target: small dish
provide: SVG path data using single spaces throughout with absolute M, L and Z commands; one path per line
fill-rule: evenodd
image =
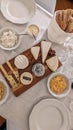
M 71 89 L 71 84 L 67 76 L 65 76 L 64 74 L 61 73 L 55 73 L 51 75 L 50 77 L 48 78 L 48 81 L 47 81 L 47 87 L 51 95 L 53 95 L 54 97 L 56 97 L 56 98 L 62 98 L 68 95 Z M 50 84 L 52 80 L 54 78 L 55 80 L 54 81 L 56 80 L 56 77 L 57 77 L 57 80 L 58 80 L 58 78 L 59 78 L 59 81 L 56 81 L 56 84 L 52 82 L 53 85 L 55 86 L 56 85 L 56 87 L 54 87 L 53 90 Z M 59 83 L 62 84 L 62 85 L 59 85 Z M 63 82 L 64 82 L 64 86 L 63 86 Z M 62 79 L 63 76 L 63 79 Z M 65 88 L 64 88 L 65 85 Z M 58 86 L 60 86 L 58 87 Z M 59 77 L 58 76 L 59 76 Z M 60 77 L 61 77 L 61 78 Z M 57 85 L 58 84 L 58 85 Z M 62 86 L 62 87 L 61 86 Z
M 34 36 L 35 36 L 35 39 L 37 37 L 40 31 L 39 27 L 37 25 L 33 24 L 32 24 L 28 26 L 27 31 L 29 35 Z
M 17 30 L 13 29 L 15 28 L 8 27 L 6 28 L 2 28 L 0 31 L 0 48 L 4 49 L 5 50 L 12 50 L 17 48 L 20 44 L 21 40 L 21 36 L 19 36 Z
M 34 15 L 35 14 L 36 6 L 34 0 L 1 0 L 1 11 L 4 17 L 8 20 L 13 23 L 20 24 L 24 24 L 28 22 Z
M 6 83 L 3 79 L 0 79 L 0 83 L 3 84 L 4 93 L 2 99 L 1 99 L 1 96 L 2 96 L 1 94 L 1 91 L 3 93 L 3 90 L 1 90 L 1 88 L 0 88 L 0 105 L 2 105 L 7 99 L 9 95 L 9 89 L 8 86 Z M 0 87 L 1 87 L 1 86 Z

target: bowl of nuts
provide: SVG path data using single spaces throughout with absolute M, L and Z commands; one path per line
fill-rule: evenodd
M 51 76 L 49 76 L 47 84 L 48 89 L 51 95 L 52 95 L 57 98 L 61 98 L 67 96 L 69 93 L 71 89 L 71 84 L 68 78 L 68 77 L 61 73 L 56 73 L 52 74 Z
M 4 103 L 7 99 L 9 95 L 9 90 L 8 86 L 4 80 L 2 79 L 0 79 L 0 105 Z

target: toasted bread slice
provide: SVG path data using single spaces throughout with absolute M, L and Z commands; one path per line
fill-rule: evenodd
M 33 47 L 31 48 L 31 52 L 35 60 L 37 60 L 39 55 L 40 49 L 40 47 L 38 46 Z
M 56 71 L 57 70 L 59 62 L 58 64 L 58 58 L 59 57 L 55 56 L 51 58 L 50 58 L 47 60 L 46 61 L 47 66 L 51 69 L 49 70 Z
M 42 58 L 42 63 L 44 63 L 47 57 L 49 51 L 52 43 L 47 41 L 42 41 L 41 44 Z

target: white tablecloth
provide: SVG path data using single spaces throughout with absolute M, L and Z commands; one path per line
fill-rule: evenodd
M 0 115 L 4 117 L 13 124 L 13 128 L 14 126 L 14 125 L 20 130 L 29 130 L 29 118 L 31 111 L 35 104 L 39 102 L 41 100 L 45 98 L 53 98 L 49 93 L 47 87 L 47 77 L 35 85 L 30 89 L 28 90 L 24 93 L 17 97 L 16 98 L 10 89 L 10 91 L 8 99 L 4 104 L 0 106 Z M 69 79 L 72 75 L 73 69 L 73 64 L 70 58 L 72 55 L 72 48 L 68 48 L 61 46 L 57 45 L 53 43 L 53 46 L 52 46 L 57 52 L 57 54 L 63 63 L 63 66 L 57 71 L 61 71 L 65 73 L 69 76 Z M 49 24 L 51 17 L 47 14 L 46 14 L 41 10 L 38 7 L 36 13 L 34 17 L 30 22 L 29 24 L 34 23 L 40 26 L 41 31 L 40 32 L 39 36 L 37 40 L 41 40 L 39 39 L 43 36 L 42 40 L 43 39 L 46 39 L 47 41 L 47 30 L 46 33 L 45 31 L 47 28 Z M 9 51 L 11 52 L 5 51 L 4 51 L 0 49 L 0 53 L 4 55 L 4 57 L 3 61 L 1 59 L 1 63 L 10 59 L 21 52 L 27 49 L 33 45 L 35 44 L 34 39 L 30 37 L 26 36 L 25 35 L 22 39 L 21 45 L 14 51 Z M 72 125 L 73 119 L 73 111 L 71 111 L 69 107 L 70 103 L 73 99 L 73 90 L 71 90 L 70 94 L 66 97 L 62 99 L 59 99 L 57 100 L 61 100 L 67 107 L 69 111 L 70 123 L 70 129 L 73 128 L 73 123 Z M 8 25 L 12 26 L 14 25 L 6 21 L 5 23 L 4 19 L 5 20 L 0 13 L 1 21 L 1 29 L 4 26 Z M 25 30 L 25 26 L 24 25 L 24 30 L 22 26 L 21 26 L 16 28 L 20 30 L 20 31 L 24 31 Z M 66 68 L 63 70 L 64 66 Z M 3 78 L 1 74 L 0 76 L 2 78 Z M 10 130 L 9 127 L 8 130 Z M 42 35 L 44 34 L 44 36 Z M 69 56 L 69 60 L 68 58 Z M 14 128 L 12 129 L 14 130 Z

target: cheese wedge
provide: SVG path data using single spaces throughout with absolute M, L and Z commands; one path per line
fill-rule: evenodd
M 52 43 L 47 41 L 42 41 L 41 44 L 42 58 L 42 63 L 44 63 L 47 57 L 49 51 Z
M 31 48 L 31 52 L 35 60 L 37 60 L 39 55 L 40 49 L 40 47 L 38 46 L 33 47 Z
M 53 57 L 47 60 L 46 61 L 47 66 L 51 69 L 49 70 L 56 71 L 58 67 L 58 57 L 56 56 Z

